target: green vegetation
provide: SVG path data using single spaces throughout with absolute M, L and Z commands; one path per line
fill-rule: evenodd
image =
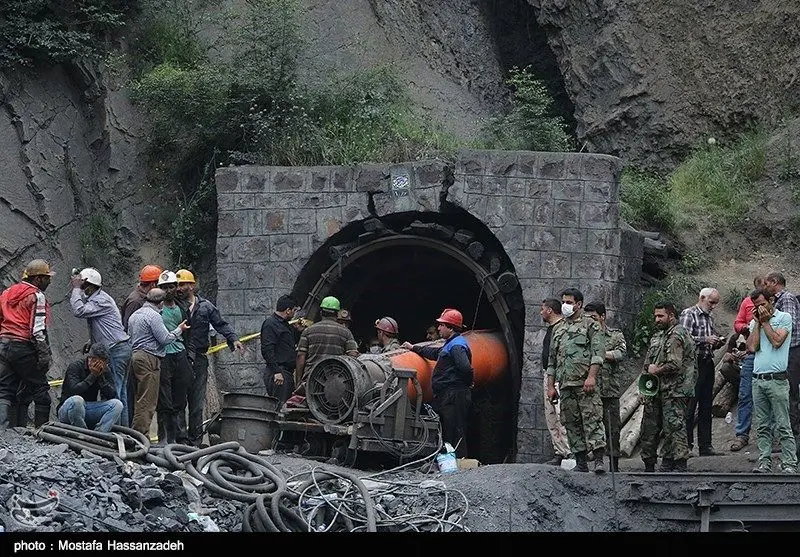
M 737 312 L 741 303 L 749 293 L 746 289 L 734 287 L 723 293 L 722 302 L 727 309 L 733 312 Z
M 650 339 L 655 331 L 654 320 L 654 308 L 657 303 L 667 301 L 674 304 L 678 313 L 694 301 L 692 299 L 702 286 L 691 276 L 679 274 L 668 280 L 664 281 L 648 291 L 641 303 L 641 308 L 634 321 L 630 350 L 636 355 L 642 355 L 649 345 Z
M 3 0 L 0 4 L 0 69 L 34 65 L 35 62 L 56 63 L 94 57 L 105 50 L 105 39 L 109 33 L 123 26 L 126 18 L 138 5 L 137 0 Z
M 88 217 L 80 235 L 83 261 L 86 265 L 93 266 L 97 266 L 106 261 L 114 245 L 114 232 L 115 228 L 111 219 L 106 213 L 94 212 Z
M 483 144 L 486 148 L 497 149 L 544 151 L 567 151 L 574 150 L 573 140 L 566 131 L 567 127 L 563 119 L 555 114 L 553 107 L 553 99 L 548 92 L 543 81 L 536 79 L 529 67 L 521 69 L 514 67 L 509 73 L 506 83 L 511 89 L 510 109 L 506 115 L 491 119 L 485 128 Z
M 718 225 L 737 224 L 745 215 L 758 191 L 758 182 L 766 176 L 767 144 L 767 135 L 762 129 L 743 134 L 728 147 L 719 146 L 714 142 L 695 149 L 693 153 L 667 176 L 661 176 L 630 170 L 623 174 L 621 188 L 621 204 L 622 216 L 632 225 L 647 228 L 653 228 L 669 233 L 677 226 L 690 226 L 697 222 L 707 222 Z

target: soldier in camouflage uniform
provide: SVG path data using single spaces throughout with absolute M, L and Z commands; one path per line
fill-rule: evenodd
M 619 399 L 621 392 L 619 363 L 624 359 L 627 351 L 626 342 L 622 331 L 606 326 L 606 308 L 602 302 L 591 302 L 585 306 L 584 311 L 598 323 L 605 339 L 605 358 L 598 377 L 598 389 L 601 397 L 603 409 L 603 420 L 606 433 L 606 452 L 610 457 L 610 464 L 613 471 L 618 471 L 620 431 L 620 412 Z
M 685 472 L 689 452 L 686 427 L 686 414 L 688 399 L 693 396 L 696 380 L 696 366 L 695 343 L 689 333 L 678 323 L 675 308 L 671 303 L 662 302 L 655 305 L 654 315 L 657 332 L 652 336 L 642 372 L 656 375 L 659 379 L 658 393 L 651 397 L 644 397 L 644 410 L 641 429 L 641 455 L 647 472 L 654 472 L 660 435 L 663 435 L 661 472 Z
M 565 318 L 564 324 L 553 332 L 547 368 L 548 382 L 548 398 L 553 399 L 556 395 L 555 382 L 560 382 L 561 422 L 566 428 L 569 445 L 576 459 L 576 471 L 588 472 L 587 453 L 592 451 L 594 455 L 594 469 L 596 473 L 605 473 L 605 430 L 602 418 L 602 401 L 596 387 L 598 372 L 604 360 L 605 346 L 604 337 L 598 324 L 582 312 L 583 296 L 579 289 L 569 288 L 562 292 L 562 314 Z

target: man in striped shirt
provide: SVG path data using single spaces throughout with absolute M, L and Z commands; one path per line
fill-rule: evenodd
M 800 439 L 800 410 L 798 406 L 800 401 L 800 303 L 796 297 L 786 289 L 786 279 L 781 273 L 773 271 L 765 277 L 764 289 L 774 297 L 774 309 L 790 314 L 792 323 L 787 370 L 789 381 L 789 413 L 791 428 L 797 444 Z
M 697 304 L 682 311 L 680 315 L 680 324 L 692 337 L 695 342 L 697 359 L 697 381 L 695 387 L 695 396 L 690 399 L 687 411 L 687 435 L 689 450 L 693 449 L 694 431 L 696 424 L 698 433 L 699 456 L 712 456 L 720 454 L 715 451 L 712 445 L 712 419 L 713 385 L 715 376 L 714 351 L 725 343 L 725 339 L 717 332 L 711 313 L 719 303 L 721 297 L 716 289 L 706 287 L 700 291 Z M 695 412 L 698 408 L 697 422 L 695 422 Z

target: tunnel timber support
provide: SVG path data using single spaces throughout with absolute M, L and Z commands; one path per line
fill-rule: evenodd
M 505 422 L 503 433 L 513 438 L 507 459 L 516 462 L 542 462 L 552 457 L 552 446 L 545 423 L 541 350 L 545 329 L 538 314 L 541 301 L 567 287 L 579 287 L 587 299 L 605 302 L 610 323 L 626 329 L 639 309 L 642 238 L 619 219 L 619 190 L 620 160 L 603 154 L 466 150 L 457 152 L 453 161 L 429 160 L 391 164 L 297 167 L 232 166 L 217 169 L 215 178 L 219 214 L 216 247 L 217 292 L 206 290 L 241 337 L 258 331 L 280 295 L 292 292 L 299 302 L 310 300 L 308 310 L 324 289 L 339 295 L 346 309 L 353 310 L 353 329 L 358 339 L 375 332 L 370 326 L 382 315 L 392 315 L 400 324 L 402 340 L 421 341 L 426 327 L 446 307 L 461 307 L 469 328 L 499 331 L 510 338 L 509 355 L 514 361 L 509 372 L 488 398 L 504 396 L 516 419 Z M 241 354 L 222 351 L 216 355 L 216 380 L 223 391 L 263 389 L 261 352 L 256 347 Z M 430 233 L 439 226 L 470 230 L 480 237 L 473 247 Z M 379 303 L 398 291 L 409 300 Z M 493 294 L 515 284 L 518 289 L 511 294 Z M 388 233 L 382 234 L 378 223 L 384 223 Z M 380 275 L 365 267 L 381 267 Z M 482 301 L 469 297 L 481 291 Z

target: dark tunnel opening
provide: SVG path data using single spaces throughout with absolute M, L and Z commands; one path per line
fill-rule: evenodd
M 535 9 L 528 0 L 482 0 L 483 7 L 492 26 L 501 64 L 506 72 L 514 67 L 523 68 L 529 66 L 536 77 L 542 80 L 554 101 L 553 107 L 556 114 L 562 117 L 567 125 L 569 133 L 574 137 L 576 132 L 576 122 L 574 116 L 574 105 L 568 94 L 555 54 L 548 43 L 546 32 L 538 23 Z
M 447 306 L 460 309 L 467 329 L 499 331 L 503 333 L 509 353 L 509 370 L 503 377 L 489 384 L 473 389 L 467 454 L 486 464 L 513 460 L 516 449 L 516 423 L 521 371 L 521 350 L 524 327 L 524 306 L 519 284 L 505 292 L 498 291 L 497 276 L 514 268 L 500 243 L 484 224 L 462 210 L 448 205 L 446 213 L 400 213 L 383 217 L 350 224 L 318 249 L 300 273 L 293 293 L 298 300 L 306 300 L 305 308 L 311 317 L 316 317 L 319 301 L 326 295 L 338 296 L 344 308 L 352 312 L 352 329 L 362 353 L 367 352 L 376 319 L 387 315 L 397 319 L 401 341 L 424 342 L 427 328 Z M 465 244 L 457 243 L 455 231 L 471 239 Z M 475 241 L 484 247 L 481 253 L 468 249 Z

